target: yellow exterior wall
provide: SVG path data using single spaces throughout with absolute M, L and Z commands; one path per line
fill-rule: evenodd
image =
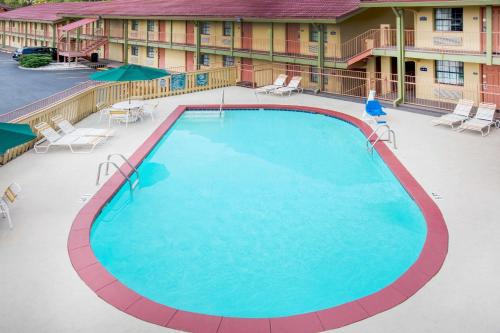
M 177 50 L 165 49 L 165 68 L 169 69 L 170 68 L 175 70 L 179 70 L 181 68 L 185 69 L 186 65 L 186 60 L 185 51 Z
M 186 29 L 186 22 L 184 21 L 174 21 L 173 24 L 172 28 L 173 32 L 173 42 L 176 43 L 184 43 L 185 41 L 186 35 L 185 37 Z
M 132 30 L 132 21 L 134 20 L 129 20 L 128 27 L 128 33 L 129 39 L 141 39 L 146 40 L 147 32 L 147 20 L 137 20 L 139 24 L 138 30 L 135 30 L 137 31 Z
M 109 20 L 109 32 L 111 37 L 116 36 L 116 37 L 120 37 L 123 36 L 123 21 L 121 20 Z
M 252 48 L 255 50 L 265 51 L 269 51 L 269 47 L 270 43 L 269 39 L 270 33 L 270 27 L 271 27 L 269 23 L 252 23 Z
M 434 22 L 434 8 L 415 8 L 416 12 L 414 21 L 415 31 L 415 47 L 428 48 L 436 48 L 448 50 L 454 50 L 481 51 L 481 11 L 480 7 L 463 7 L 463 32 L 435 31 Z M 426 16 L 427 21 L 420 21 Z M 447 45 L 443 45 L 444 41 Z
M 129 62 L 133 64 L 138 64 L 138 65 L 154 67 L 158 67 L 158 50 L 155 46 L 154 51 L 154 57 L 152 58 L 148 58 L 147 55 L 147 48 L 143 46 L 138 46 L 139 50 L 139 52 L 138 56 L 132 56 L 131 51 L 131 46 L 129 46 L 128 53 Z
M 286 51 L 286 24 L 282 23 L 274 23 L 274 33 L 273 46 L 274 52 L 283 53 Z
M 340 23 L 339 26 L 341 42 L 345 42 L 371 29 L 379 29 L 381 24 L 389 24 L 393 30 L 396 23 L 394 14 L 390 8 L 373 8 L 360 13 Z
M 109 60 L 111 60 L 121 62 L 123 61 L 123 45 L 118 43 L 109 43 Z
M 447 84 L 441 84 L 435 83 L 435 62 L 431 60 L 416 60 L 416 90 L 415 95 L 417 99 L 438 100 L 445 101 L 449 99 L 445 96 L 450 96 L 449 102 L 456 102 L 456 98 L 463 98 L 473 100 L 476 104 L 480 102 L 480 97 L 478 89 L 480 82 L 480 64 L 464 63 L 464 86 L 451 85 Z M 422 66 L 423 67 L 427 68 L 427 71 L 421 71 Z

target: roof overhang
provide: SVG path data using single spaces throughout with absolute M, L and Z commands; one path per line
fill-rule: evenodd
M 94 22 L 98 20 L 98 18 L 84 18 L 79 20 L 65 25 L 61 27 L 60 26 L 60 31 L 65 32 L 73 30 L 80 27 Z
M 401 1 L 379 2 L 361 2 L 359 6 L 363 8 L 386 7 L 401 7 L 399 8 L 408 7 L 453 7 L 476 6 L 481 6 L 492 5 L 494 1 L 486 1 L 476 0 L 462 1 L 455 0 L 451 1 Z

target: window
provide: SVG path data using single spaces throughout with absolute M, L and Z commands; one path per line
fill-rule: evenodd
M 136 31 L 139 29 L 139 24 L 138 20 L 132 20 L 131 23 L 131 30 Z
M 309 24 L 309 41 L 312 42 L 319 42 L 319 32 L 313 24 Z
M 200 33 L 204 35 L 209 35 L 210 33 L 210 23 L 208 22 L 201 22 L 200 27 Z
M 436 8 L 435 11 L 435 31 L 463 31 L 463 8 Z
M 232 36 L 232 23 L 230 22 L 224 22 L 223 25 L 223 35 L 226 36 Z
M 153 20 L 147 20 L 147 31 L 150 32 L 154 32 L 155 30 L 155 21 Z
M 223 56 L 223 66 L 225 67 L 229 67 L 234 66 L 234 57 L 228 56 Z
M 439 83 L 454 85 L 464 85 L 464 71 L 463 62 L 453 61 L 436 61 L 435 66 L 436 64 L 436 81 Z
M 98 20 L 96 23 L 96 28 L 98 29 L 102 29 L 103 22 L 102 20 Z
M 319 68 L 315 67 L 310 67 L 310 82 L 313 83 L 319 83 Z
M 139 50 L 138 46 L 131 46 L 131 55 L 134 56 L 138 56 L 139 54 Z
M 319 38 L 320 36 L 319 31 L 315 25 L 311 24 L 309 26 L 309 41 L 312 42 L 319 42 Z M 326 29 L 323 32 L 323 37 L 325 42 L 326 42 L 328 37 L 328 33 Z
M 200 64 L 205 66 L 209 66 L 210 62 L 209 55 L 207 54 L 203 54 L 201 55 Z
M 155 56 L 155 51 L 154 47 L 148 46 L 147 49 L 147 57 L 150 58 L 154 58 Z

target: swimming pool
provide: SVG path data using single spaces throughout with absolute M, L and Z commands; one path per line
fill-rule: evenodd
M 352 123 L 320 113 L 296 112 L 282 109 L 236 109 L 224 111 L 224 118 L 193 116 L 193 111 L 179 112 L 168 132 L 156 141 L 140 165 L 140 188 L 131 196 L 127 186 L 120 187 L 90 226 L 90 248 L 100 264 L 122 284 L 145 299 L 185 312 L 199 313 L 216 317 L 275 318 L 324 311 L 360 300 L 381 292 L 403 276 L 419 259 L 432 227 L 417 204 L 381 157 L 376 152 L 373 157 L 366 152 L 365 135 Z

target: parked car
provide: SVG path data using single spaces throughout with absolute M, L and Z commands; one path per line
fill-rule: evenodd
M 22 55 L 37 54 L 46 54 L 51 56 L 53 60 L 57 60 L 57 50 L 56 48 L 48 47 L 22 47 L 24 48 L 19 48 L 14 52 L 13 56 L 12 56 L 14 60 L 19 61 L 19 60 Z

